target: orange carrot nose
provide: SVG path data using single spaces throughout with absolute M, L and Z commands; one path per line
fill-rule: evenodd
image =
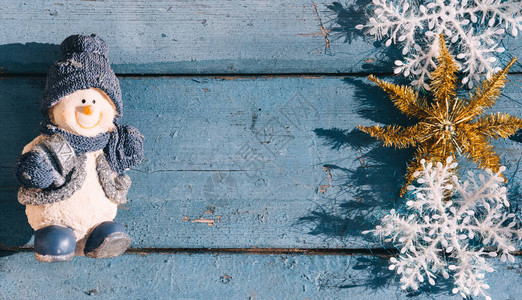
M 89 106 L 85 106 L 83 110 L 83 113 L 87 115 L 92 115 L 94 111 L 93 107 L 91 106 L 93 105 L 87 105 Z

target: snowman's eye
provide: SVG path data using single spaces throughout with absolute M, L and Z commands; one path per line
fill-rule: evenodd
M 96 102 L 96 100 L 92 100 L 92 104 L 95 104 Z
M 84 99 L 82 99 L 82 103 L 85 104 L 86 102 L 86 100 Z

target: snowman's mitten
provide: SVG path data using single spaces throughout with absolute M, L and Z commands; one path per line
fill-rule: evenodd
M 52 185 L 55 179 L 55 171 L 51 164 L 41 152 L 35 151 L 30 151 L 20 156 L 15 166 L 15 176 L 25 187 L 32 188 L 38 188 L 43 189 Z
M 35 146 L 28 152 L 21 156 L 15 166 L 15 176 L 25 187 L 45 189 L 51 186 L 56 187 L 62 186 L 66 180 L 66 176 L 76 167 L 77 159 L 74 150 L 67 142 L 65 138 L 60 134 L 53 134 Z
M 131 126 L 115 124 L 116 126 L 115 130 L 111 134 L 111 138 L 104 150 L 111 168 L 118 174 L 123 174 L 124 171 L 139 164 L 143 157 L 143 147 L 144 137 L 137 129 Z

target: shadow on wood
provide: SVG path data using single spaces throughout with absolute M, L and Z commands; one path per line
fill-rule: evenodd
M 0 103 L 3 103 L 3 109 L 0 113 L 1 117 L 4 121 L 4 128 L 0 136 L 0 157 L 0 220 L 6 220 L 0 223 L 0 245 L 21 246 L 27 243 L 31 237 L 33 232 L 27 221 L 25 213 L 25 206 L 17 203 L 17 192 L 20 185 L 15 179 L 13 173 L 13 167 L 24 146 L 38 135 L 38 125 L 42 117 L 39 111 L 39 106 L 40 98 L 44 88 L 42 80 L 23 79 L 29 83 L 22 85 L 26 88 L 20 89 L 17 84 L 8 83 L 12 80 L 21 80 L 19 79 L 8 79 L 4 78 L 0 80 L 0 88 L 3 92 L 0 95 Z M 17 99 L 5 99 L 5 95 L 17 95 Z M 33 130 L 26 130 L 30 128 Z
M 0 112 L 3 123 L 3 129 L 0 135 L 0 181 L 0 220 L 6 220 L 0 223 L 0 245 L 19 246 L 25 245 L 31 238 L 33 231 L 29 225 L 25 213 L 25 206 L 20 204 L 12 205 L 17 202 L 17 193 L 19 186 L 13 175 L 13 167 L 24 146 L 39 135 L 38 128 L 39 123 L 43 118 L 40 114 L 39 109 L 41 96 L 43 92 L 45 82 L 40 79 L 21 78 L 0 78 L 0 88 L 2 92 L 0 96 L 0 102 L 3 108 Z M 31 57 L 36 56 L 40 62 L 43 55 L 48 62 L 47 68 L 57 59 L 60 47 L 56 45 L 33 43 L 23 44 L 12 44 L 0 46 L 0 57 L 17 56 L 17 60 L 24 60 L 29 64 L 33 63 Z M 0 256 L 8 255 L 10 252 L 1 252 Z M 17 95 L 13 99 L 12 95 Z M 21 80 L 22 85 L 18 84 Z
M 413 151 L 409 149 L 403 150 L 383 147 L 381 143 L 357 129 L 323 128 L 317 128 L 313 131 L 322 140 L 324 145 L 334 150 L 342 151 L 349 148 L 353 152 L 359 153 L 358 157 L 345 157 L 353 163 L 349 168 L 338 164 L 324 164 L 323 167 L 328 176 L 321 186 L 329 188 L 319 191 L 324 200 L 305 216 L 299 219 L 299 224 L 308 229 L 310 234 L 322 237 L 326 240 L 335 239 L 343 240 L 344 244 L 353 247 L 348 240 L 344 241 L 347 237 L 359 236 L 370 242 L 371 237 L 364 236 L 359 232 L 374 227 L 373 221 L 378 219 L 380 215 L 395 205 L 402 184 L 407 162 L 412 157 Z M 354 97 L 358 103 L 358 114 L 372 123 L 409 125 L 412 121 L 401 115 L 388 98 L 378 87 L 361 79 L 345 78 L 343 82 L 352 86 L 355 92 Z M 395 113 L 389 114 L 390 110 Z
M 350 44 L 358 39 L 364 40 L 369 43 L 373 43 L 374 49 L 372 57 L 366 59 L 360 68 L 365 71 L 380 70 L 391 70 L 395 67 L 394 60 L 402 59 L 401 50 L 395 45 L 388 47 L 384 46 L 384 41 L 374 41 L 374 38 L 365 34 L 363 30 L 359 30 L 354 27 L 360 24 L 366 24 L 368 20 L 368 16 L 366 13 L 367 7 L 371 2 L 371 0 L 356 0 L 350 4 L 346 3 L 345 5 L 339 2 L 334 2 L 325 6 L 329 9 L 325 13 L 328 19 L 325 23 L 329 33 L 329 37 L 333 40 L 344 40 L 341 42 Z
M 357 277 L 346 275 L 342 279 L 333 277 L 331 281 L 336 281 L 336 287 L 340 289 L 348 289 L 362 287 L 366 287 L 368 295 L 373 295 L 385 290 L 392 286 L 401 286 L 395 271 L 388 269 L 389 265 L 387 261 L 383 261 L 383 258 L 378 256 L 361 256 L 353 259 L 348 266 L 355 271 L 350 274 L 357 274 Z M 449 293 L 453 287 L 453 282 L 441 278 L 437 278 L 436 285 L 432 286 L 426 281 L 419 286 L 419 290 L 415 291 L 411 290 L 405 293 L 404 296 L 410 298 L 415 298 L 419 296 L 431 296 Z
M 0 45 L 0 73 L 9 73 L 10 70 L 31 69 L 47 70 L 50 66 L 60 55 L 60 46 L 56 44 L 39 43 L 31 42 L 32 43 L 21 44 L 17 43 L 11 44 Z
M 330 37 L 334 39 L 343 39 L 343 43 L 351 43 L 356 39 L 365 37 L 363 31 L 355 28 L 358 24 L 364 24 L 367 22 L 366 9 L 367 6 L 372 0 L 357 0 L 353 3 L 344 5 L 340 2 L 336 2 L 326 5 L 328 10 L 326 13 L 330 19 L 326 23 L 328 28 Z
M 519 130 L 516 134 L 509 138 L 512 140 L 517 142 L 522 143 L 522 130 Z

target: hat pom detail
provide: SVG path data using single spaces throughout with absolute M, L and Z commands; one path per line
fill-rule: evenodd
M 93 34 L 89 35 L 73 35 L 68 37 L 61 43 L 61 47 L 62 55 L 66 56 L 73 53 L 77 53 L 86 52 L 95 53 L 103 56 L 107 59 L 109 50 L 107 45 L 102 39 Z

